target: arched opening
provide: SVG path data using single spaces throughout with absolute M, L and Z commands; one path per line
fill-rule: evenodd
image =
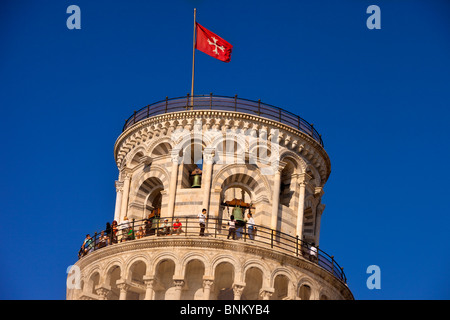
M 143 290 L 144 284 L 143 278 L 146 273 L 146 264 L 142 261 L 138 261 L 133 263 L 129 270 L 129 274 L 128 278 L 132 285 L 130 289 L 127 293 L 127 300 L 143 300 L 145 296 L 145 290 Z
M 187 144 L 186 142 L 182 152 L 181 177 L 181 188 L 192 188 L 194 184 L 194 178 L 192 174 L 195 169 L 203 170 L 203 156 L 204 146 L 202 142 L 192 138 Z M 201 186 L 201 177 L 199 183 Z
M 233 288 L 234 278 L 234 268 L 232 264 L 228 262 L 222 262 L 215 268 L 214 279 L 214 285 L 213 296 L 215 296 L 217 300 L 233 300 L 234 298 Z
M 226 137 L 222 138 L 219 142 L 215 144 L 215 153 L 214 157 L 216 163 L 221 164 L 234 164 L 238 163 L 245 164 L 245 147 L 243 142 L 239 140 L 237 135 L 226 135 Z
M 100 276 L 98 272 L 93 273 L 86 284 L 86 289 L 88 293 L 96 294 L 95 289 L 95 288 L 98 284 L 99 286 Z
M 205 267 L 202 261 L 198 260 L 190 260 L 186 266 L 185 277 L 185 288 L 182 292 L 181 300 L 197 300 L 203 297 L 203 276 L 205 271 Z
M 151 155 L 152 158 L 158 158 L 156 157 L 166 156 L 170 155 L 171 149 L 172 151 L 172 147 L 168 142 L 164 142 L 159 144 L 152 150 Z
M 311 287 L 308 285 L 304 284 L 300 286 L 299 293 L 299 298 L 302 300 L 310 300 L 311 298 Z
M 262 271 L 258 268 L 254 267 L 250 267 L 246 272 L 245 277 L 245 282 L 246 284 L 241 297 L 241 300 L 258 300 L 259 298 L 259 294 L 262 287 L 263 279 L 263 275 Z
M 167 259 L 160 262 L 157 267 L 155 275 L 158 282 L 158 287 L 155 291 L 155 300 L 171 300 L 171 296 L 172 290 L 168 290 L 174 286 L 173 281 L 173 277 L 175 269 L 175 264 L 171 259 Z
M 286 163 L 286 164 L 281 173 L 280 186 L 280 204 L 287 207 L 292 207 L 295 201 L 294 197 L 296 183 L 293 177 L 296 169 L 294 163 L 287 159 L 283 159 Z
M 289 288 L 289 279 L 284 275 L 277 275 L 274 281 L 274 292 L 271 297 L 271 300 L 282 300 L 288 298 Z
M 129 168 L 133 168 L 139 164 L 140 164 L 140 160 L 144 155 L 144 153 L 140 151 L 135 154 L 130 162 L 129 167 Z
M 121 279 L 121 268 L 116 265 L 111 267 L 107 273 L 106 280 L 107 286 L 108 284 L 111 288 L 110 294 L 108 300 L 118 300 L 120 295 L 120 291 L 116 284 L 117 280 Z
M 162 202 L 162 196 L 161 192 L 164 188 L 162 181 L 158 178 L 154 177 L 150 177 L 144 181 L 138 190 L 136 200 L 130 205 L 137 208 L 134 210 L 143 210 L 139 213 L 137 211 L 134 215 L 139 219 L 151 217 L 155 216 L 160 214 L 161 210 Z M 133 206 L 135 202 L 137 205 Z M 140 202 L 143 205 L 139 205 Z

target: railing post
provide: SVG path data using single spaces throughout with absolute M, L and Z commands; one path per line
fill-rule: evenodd
M 314 127 L 314 125 L 312 124 L 310 124 L 311 130 L 311 137 L 313 137 Z
M 296 239 L 296 255 L 298 258 L 299 254 L 299 237 L 297 234 Z
M 333 255 L 331 256 L 332 262 L 331 260 L 332 264 L 332 268 L 331 272 L 334 276 L 334 256 Z
M 214 237 L 217 238 L 217 232 L 218 222 L 216 219 L 215 224 Z
M 137 123 L 136 122 L 136 111 L 134 111 L 133 118 L 133 124 Z
M 149 117 L 149 113 L 150 105 L 148 105 L 147 108 L 147 119 Z
M 235 96 L 235 111 L 237 111 L 237 93 Z
M 213 94 L 211 91 L 210 96 L 210 110 L 212 110 L 212 98 Z
M 282 110 L 280 107 L 279 109 L 279 122 L 281 123 L 282 114 Z
M 258 99 L 258 115 L 259 117 L 261 113 L 260 110 L 261 99 Z
M 168 107 L 168 96 L 166 96 L 165 105 L 165 113 L 167 113 Z
M 275 230 L 271 229 L 271 248 L 273 248 L 273 243 L 274 231 Z
M 135 218 L 133 218 L 132 221 L 132 232 L 131 237 L 132 235 L 132 240 L 136 239 L 135 238 L 135 229 L 134 231 L 135 225 Z
M 93 249 L 94 247 L 93 251 L 97 250 L 96 249 L 97 241 L 97 232 L 94 233 L 93 244 Z
M 185 225 L 186 227 L 185 232 L 187 238 L 188 235 L 188 219 L 186 216 L 186 221 Z

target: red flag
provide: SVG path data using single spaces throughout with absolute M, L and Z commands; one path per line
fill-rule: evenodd
M 225 40 L 215 34 L 202 26 L 196 22 L 196 32 L 197 36 L 196 39 L 195 48 L 213 57 L 225 62 L 229 62 L 231 58 L 231 54 L 233 46 Z

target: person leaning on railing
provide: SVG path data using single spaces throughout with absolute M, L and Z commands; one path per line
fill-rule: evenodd
M 182 231 L 181 227 L 182 227 L 181 221 L 180 223 L 179 218 L 176 218 L 176 220 L 173 224 L 172 230 L 173 230 L 172 234 L 174 234 L 179 235 Z

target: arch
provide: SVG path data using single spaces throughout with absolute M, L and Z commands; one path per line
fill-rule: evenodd
M 147 255 L 141 254 L 137 254 L 139 255 L 132 256 L 132 257 L 127 263 L 125 267 L 126 273 L 126 277 L 128 280 L 132 280 L 134 271 L 133 268 L 137 264 L 141 263 L 145 266 L 142 274 L 142 270 L 138 270 L 142 275 L 143 276 L 147 274 L 149 266 L 149 263 Z
M 186 267 L 189 263 L 190 261 L 197 260 L 201 261 L 205 267 L 205 275 L 209 275 L 211 270 L 208 269 L 209 261 L 207 257 L 201 253 L 199 252 L 192 252 L 185 254 L 181 261 L 180 262 L 182 272 L 183 272 L 182 276 L 185 277 Z
M 84 289 L 86 293 L 96 294 L 95 288 L 100 284 L 100 279 L 101 279 L 99 270 L 97 267 L 89 276 L 87 279 L 87 280 L 84 285 Z
M 300 300 L 315 300 L 316 298 L 316 292 L 317 284 L 310 278 L 306 276 L 302 276 L 297 283 L 297 295 Z
M 307 164 L 305 160 L 300 156 L 296 153 L 290 150 L 286 149 L 284 149 L 280 154 L 280 161 L 287 161 L 289 158 L 294 164 L 295 162 L 296 169 L 296 173 L 300 174 L 301 173 L 305 173 L 307 168 Z
M 201 294 L 202 296 L 203 281 L 203 277 L 205 273 L 206 266 L 202 260 L 195 258 L 188 260 L 185 269 L 184 267 L 185 290 L 183 290 L 181 298 L 183 300 L 193 300 Z
M 236 277 L 236 270 L 234 265 L 229 261 L 223 260 L 214 267 L 214 289 L 212 295 L 218 300 L 229 300 L 234 299 L 233 287 Z
M 105 278 L 105 284 L 110 286 L 111 290 L 110 291 L 109 300 L 118 300 L 120 295 L 120 291 L 116 284 L 117 280 L 119 280 L 123 278 L 122 273 L 123 272 L 122 263 L 117 263 L 117 261 L 112 261 L 112 262 L 107 269 L 106 267 Z
M 126 156 L 125 161 L 121 162 L 127 167 L 131 169 L 132 169 L 138 165 L 141 157 L 147 154 L 147 149 L 143 146 L 139 146 L 134 149 Z
M 253 264 L 244 272 L 245 282 L 245 286 L 241 298 L 243 300 L 258 300 L 259 298 L 260 291 L 263 286 L 264 278 L 264 273 L 259 266 Z
M 255 195 L 256 200 L 260 200 L 262 196 L 268 200 L 271 199 L 272 189 L 270 184 L 265 176 L 261 175 L 258 168 L 254 165 L 235 164 L 225 166 L 214 176 L 212 180 L 211 189 L 222 188 L 224 181 L 233 175 L 237 175 L 234 181 L 239 181 L 238 177 L 248 176 L 256 182 L 253 187 L 258 189 L 254 189 Z M 240 181 L 242 184 L 242 179 Z
M 152 157 L 160 156 L 164 154 L 159 154 L 163 151 L 169 149 L 171 150 L 173 148 L 174 142 L 172 138 L 167 136 L 162 136 L 164 137 L 159 137 L 151 140 L 147 148 L 148 154 Z

